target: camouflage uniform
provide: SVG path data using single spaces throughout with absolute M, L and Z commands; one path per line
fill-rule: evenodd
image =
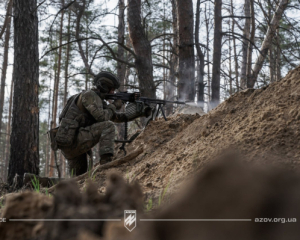
M 87 90 L 76 96 L 65 114 L 64 118 L 74 120 L 79 123 L 79 129 L 76 130 L 72 146 L 67 147 L 58 145 L 62 152 L 62 153 L 68 161 L 70 172 L 73 170 L 73 174 L 78 175 L 85 173 L 87 170 L 87 152 L 99 142 L 100 144 L 100 155 L 107 154 L 114 154 L 114 149 L 115 127 L 112 121 L 117 122 L 122 122 L 126 120 L 125 114 L 121 113 L 116 113 L 116 108 L 114 104 L 107 105 L 101 98 L 99 91 L 97 95 L 97 90 Z

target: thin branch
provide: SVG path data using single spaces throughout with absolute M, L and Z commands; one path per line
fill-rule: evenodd
M 166 36 L 174 36 L 174 34 L 172 33 L 167 33 L 163 34 L 156 36 L 149 41 L 151 42 L 161 37 Z
M 246 18 L 250 18 L 252 17 L 241 16 L 230 15 L 226 16 L 222 16 L 223 20 L 225 18 L 237 18 L 242 19 Z
M 2 37 L 5 31 L 7 24 L 9 16 L 10 18 L 13 2 L 13 0 L 10 0 L 7 7 L 7 10 L 5 18 L 0 34 L 0 39 L 2 39 Z

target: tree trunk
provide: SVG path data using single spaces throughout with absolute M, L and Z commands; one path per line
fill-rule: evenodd
M 209 22 L 210 18 L 208 13 L 207 15 L 207 10 L 206 6 L 207 6 L 205 3 L 205 10 L 204 12 L 205 16 L 206 34 L 206 49 L 207 67 L 207 90 L 208 94 L 207 99 L 207 111 L 210 111 L 211 109 L 211 87 L 210 70 L 210 58 L 208 48 L 209 50 Z M 209 14 L 210 12 L 210 8 L 209 8 L 208 12 L 209 10 Z
M 178 38 L 177 17 L 177 11 L 176 0 L 171 0 L 172 8 L 172 20 L 173 38 L 173 42 L 171 50 L 170 69 L 169 77 L 169 81 L 166 86 L 167 90 L 167 95 L 166 99 L 171 101 L 175 101 L 175 94 L 176 76 L 178 65 Z M 166 114 L 169 115 L 173 113 L 173 104 L 167 104 L 166 107 Z
M 15 85 L 14 88 L 12 129 L 11 138 L 11 150 L 9 166 L 8 179 L 9 184 L 12 185 L 15 174 L 18 174 L 22 179 L 25 172 L 31 173 L 39 175 L 39 115 L 38 100 L 39 78 L 39 62 L 38 39 L 38 29 L 37 4 L 37 0 L 14 0 L 14 76 L 13 80 Z
M 271 41 L 268 52 L 269 62 L 269 67 L 270 81 L 271 83 L 274 82 L 274 75 L 275 67 L 274 60 L 273 49 L 273 45 L 272 41 Z M 272 14 L 271 11 L 271 7 L 269 4 L 268 9 L 268 19 L 269 17 L 268 23 L 270 23 L 271 19 L 272 16 L 270 15 Z
M 274 59 L 273 50 L 273 46 L 271 43 L 269 50 L 268 49 L 269 63 L 269 67 L 270 81 L 271 83 L 274 82 Z
M 49 172 L 49 166 L 51 159 L 51 150 L 50 146 L 49 137 L 47 137 L 47 153 L 45 165 L 45 177 L 48 176 Z M 48 128 L 51 128 L 52 124 L 52 120 L 50 123 L 51 115 L 51 103 L 50 105 L 51 99 L 51 91 L 49 91 L 49 99 L 48 97 L 49 102 L 48 115 L 48 119 L 47 124 Z M 50 77 L 49 75 L 50 80 L 50 84 L 49 85 L 51 89 L 52 78 L 52 75 L 50 71 Z M 52 103 L 53 105 L 53 102 Z
M 58 98 L 59 86 L 60 78 L 61 66 L 62 48 L 62 41 L 63 31 L 63 27 L 64 11 L 62 11 L 61 14 L 60 28 L 59 35 L 59 45 L 58 57 L 57 74 L 55 84 L 55 89 L 56 89 L 54 97 L 54 105 L 53 122 L 53 128 L 57 127 L 56 126 L 56 120 L 58 104 Z
M 54 84 L 53 88 L 52 105 L 52 113 L 51 128 L 54 128 L 56 125 L 56 116 L 57 110 L 54 108 L 58 106 L 55 103 L 56 95 L 58 95 L 58 88 L 55 87 L 58 86 L 56 82 L 57 82 L 57 63 L 58 59 L 55 53 L 54 58 Z M 50 162 L 48 168 L 49 166 L 49 177 L 53 177 L 54 175 L 54 169 L 55 163 L 54 154 L 53 150 L 51 150 L 50 157 Z
M 118 42 L 122 44 L 126 43 L 125 42 L 125 22 L 124 18 L 125 8 L 125 4 L 124 0 L 119 0 L 119 15 L 118 34 Z M 119 79 L 121 84 L 120 91 L 126 91 L 125 82 L 126 65 L 125 64 L 118 61 L 117 64 L 117 75 Z M 125 55 L 124 48 L 120 46 L 118 46 L 118 58 L 124 60 L 125 60 Z
M 62 51 L 62 47 L 59 47 L 58 54 L 57 70 L 55 74 L 54 91 L 53 99 L 53 103 L 52 122 L 51 127 L 54 128 L 57 126 L 56 120 L 57 116 L 58 102 L 59 82 L 60 78 L 61 62 Z M 64 11 L 62 11 L 61 16 L 60 26 L 59 37 L 59 45 L 57 46 L 61 46 L 62 44 L 63 24 Z M 54 175 L 54 170 L 52 166 L 54 166 L 54 153 L 51 152 L 51 165 L 49 173 L 49 177 L 53 177 Z
M 8 63 L 8 57 L 9 47 L 11 22 L 12 4 L 13 1 L 11 0 L 8 5 L 8 9 L 7 10 L 8 16 L 6 26 L 6 30 L 4 44 L 4 49 L 3 60 L 1 77 L 1 81 L 0 100 L 0 135 L 2 131 L 2 121 L 4 104 L 5 86 L 6 79 L 6 75 Z
M 88 36 L 89 32 L 88 25 L 89 27 L 88 19 L 87 17 L 85 18 L 86 22 L 86 30 L 85 28 L 86 33 L 85 38 L 86 38 L 85 45 L 85 54 L 87 62 L 89 62 L 89 43 Z M 86 74 L 85 77 L 85 89 L 88 89 L 89 77 L 90 77 L 89 74 Z
M 251 31 L 250 42 L 248 44 L 248 52 L 247 57 L 248 55 L 247 64 L 247 88 L 248 86 L 248 82 L 251 77 L 252 71 L 252 61 L 253 45 L 255 38 L 255 15 L 254 4 L 254 0 L 250 0 L 251 4 L 250 6 L 251 8 Z
M 178 89 L 179 99 L 193 102 L 195 97 L 195 68 L 194 49 L 193 32 L 194 28 L 193 15 L 193 4 L 192 0 L 181 1 L 181 0 L 177 0 L 177 12 L 178 22 L 177 20 L 179 39 L 179 64 L 178 75 L 179 73 Z
M 6 134 L 1 134 L 0 137 L 0 141 L 1 139 L 0 143 L 2 143 L 1 148 L 2 146 L 2 152 L 0 149 L 0 179 L 2 180 L 4 179 L 5 167 L 4 168 L 5 162 L 5 152 L 6 146 L 9 144 L 5 141 L 6 139 Z M 6 129 L 6 126 L 5 127 Z
M 164 67 L 166 63 L 166 36 L 165 38 L 166 30 L 166 24 L 167 23 L 163 22 L 163 33 L 164 34 L 163 39 L 163 63 Z M 163 100 L 166 100 L 167 96 L 166 88 L 167 74 L 167 69 L 163 68 L 162 71 L 163 69 Z M 166 19 L 165 10 L 166 12 L 165 5 L 165 1 L 163 1 L 163 21 Z
M 279 81 L 281 78 L 281 59 L 280 42 L 279 29 L 278 27 L 276 34 L 276 81 Z
M 64 79 L 65 77 L 64 88 L 64 96 L 63 105 L 65 106 L 67 102 L 68 96 L 68 89 L 69 67 L 70 53 L 71 47 L 71 43 L 67 44 L 66 52 L 65 54 L 66 58 L 65 67 L 65 74 Z M 71 11 L 69 11 L 68 16 L 67 38 L 67 42 L 70 42 L 71 34 L 70 36 L 70 32 L 71 24 L 70 26 L 71 16 Z
M 8 4 L 5 18 L 2 28 L 0 32 L 0 39 L 2 39 L 2 37 L 6 29 L 8 22 L 9 21 L 11 21 L 11 14 L 12 16 L 11 11 L 12 13 L 13 0 L 9 0 Z
M 67 42 L 68 42 L 65 54 L 66 58 L 65 63 L 65 71 L 64 80 L 65 78 L 64 87 L 64 91 L 63 106 L 65 106 L 67 102 L 68 96 L 68 91 L 69 65 L 70 55 L 71 45 L 70 41 L 71 35 L 70 31 L 71 27 L 71 11 L 69 11 L 68 13 L 68 17 L 67 36 Z M 65 177 L 66 169 L 66 163 L 64 159 L 63 159 L 61 163 L 62 163 L 62 177 Z
M 135 62 L 135 66 L 137 71 L 139 86 L 142 97 L 143 96 L 151 98 L 155 98 L 156 94 L 156 90 L 153 79 L 153 67 L 152 60 L 151 47 L 150 43 L 145 35 L 144 30 L 141 23 L 142 22 L 141 17 L 141 0 L 128 0 L 128 20 L 130 40 L 131 40 L 136 56 Z
M 5 182 L 7 179 L 7 171 L 9 160 L 9 152 L 10 140 L 11 128 L 11 124 L 12 106 L 13 90 L 13 86 L 14 84 L 12 80 L 11 84 L 10 95 L 9 102 L 9 106 L 8 121 L 6 131 L 7 135 L 6 136 L 6 144 L 5 155 L 5 159 L 4 170 L 5 168 L 4 177 Z
M 77 41 L 78 46 L 80 55 L 82 59 L 85 66 L 86 72 L 86 74 L 91 74 L 92 76 L 96 76 L 95 75 L 91 69 L 87 58 L 85 53 L 82 47 L 80 39 L 80 25 L 81 19 L 85 10 L 86 4 L 86 0 L 82 0 L 82 5 L 76 4 L 75 5 L 77 9 L 78 13 L 77 14 L 76 26 L 75 37 Z
M 195 43 L 198 56 L 199 60 L 199 64 L 198 81 L 198 88 L 197 101 L 200 105 L 203 110 L 204 104 L 204 55 L 200 47 L 199 42 L 199 31 L 200 25 L 199 27 L 200 17 L 200 0 L 197 0 L 196 18 L 195 31 Z
M 276 32 L 276 30 L 282 17 L 282 15 L 288 4 L 289 0 L 281 0 L 277 8 L 269 26 L 263 42 L 260 51 L 259 55 L 254 66 L 253 72 L 251 75 L 251 77 L 248 82 L 248 86 L 249 88 L 253 88 L 257 80 L 258 75 L 263 65 L 263 63 L 268 52 L 268 50 L 272 42 L 272 40 Z
M 219 104 L 220 100 L 220 78 L 221 56 L 222 34 L 222 17 L 221 13 L 222 5 L 222 0 L 215 0 L 214 19 L 215 26 L 214 31 L 214 39 L 213 60 L 212 81 L 212 104 L 213 108 L 217 106 Z
M 237 52 L 236 39 L 237 38 L 233 37 L 233 48 L 234 54 L 235 70 L 235 77 L 236 91 L 237 93 L 240 89 L 239 78 L 239 73 L 238 66 L 239 68 L 238 57 Z M 232 31 L 234 34 L 235 30 L 235 22 L 236 21 L 232 20 Z M 231 15 L 234 15 L 233 6 L 233 1 L 231 0 Z
M 245 89 L 247 84 L 246 74 L 247 68 L 247 54 L 249 41 L 250 31 L 250 21 L 251 23 L 250 14 L 250 0 L 245 0 L 244 8 L 245 14 L 245 23 L 243 31 L 242 50 L 242 59 L 241 74 L 241 78 L 240 82 L 242 90 L 243 89 Z
M 229 36 L 228 43 L 229 50 L 228 48 L 229 54 L 229 74 L 228 72 L 229 78 L 229 95 L 231 96 L 233 94 L 232 81 L 233 77 L 232 79 L 232 51 L 231 40 L 231 36 Z M 233 32 L 233 29 L 230 29 L 231 27 L 230 21 L 228 21 L 228 25 L 229 31 Z M 231 20 L 232 22 L 234 21 L 232 20 Z M 234 39 L 234 36 L 233 37 Z

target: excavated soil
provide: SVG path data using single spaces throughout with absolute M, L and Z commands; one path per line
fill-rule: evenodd
M 197 114 L 179 114 L 168 117 L 168 122 L 161 118 L 151 123 L 127 149 L 128 152 L 143 146 L 145 151 L 134 160 L 115 169 L 123 175 L 128 181 L 137 180 L 140 184 L 147 200 L 152 199 L 153 203 L 157 204 L 164 191 L 169 195 L 177 191 L 183 179 L 189 178 L 196 172 L 200 170 L 216 156 L 220 154 L 224 149 L 230 149 L 238 151 L 250 161 L 257 162 L 269 165 L 276 165 L 293 170 L 298 169 L 300 161 L 300 72 L 300 67 L 298 67 L 281 80 L 261 89 L 248 89 L 232 96 L 208 114 L 201 116 Z M 103 186 L 106 174 L 112 170 L 107 170 L 98 174 L 99 186 Z M 119 152 L 118 158 L 122 156 L 123 152 Z
M 168 121 L 161 119 L 152 122 L 127 148 L 128 154 L 143 146 L 143 152 L 137 157 L 129 162 L 114 168 L 96 173 L 93 187 L 89 187 L 88 182 L 80 179 L 78 189 L 75 183 L 60 183 L 50 203 L 31 193 L 19 193 L 19 195 L 10 195 L 2 212 L 2 217 L 29 218 L 33 216 L 55 218 L 99 218 L 122 217 L 124 209 L 145 209 L 144 204 L 151 202 L 154 207 L 165 211 L 153 210 L 150 217 L 159 218 L 246 218 L 253 219 L 266 217 L 300 218 L 300 210 L 298 206 L 300 198 L 299 193 L 300 133 L 300 66 L 281 80 L 261 89 L 248 89 L 232 96 L 206 115 L 196 114 L 178 114 L 168 117 Z M 211 223 L 186 225 L 167 223 L 151 223 L 144 225 L 131 236 L 125 231 L 122 223 L 101 223 L 96 224 L 54 223 L 25 225 L 30 229 L 28 235 L 37 239 L 190 239 L 221 239 L 295 239 L 299 234 L 299 228 L 293 223 L 279 225 L 274 223 L 259 224 L 252 223 L 219 223 L 215 225 Z M 0 231 L 9 239 L 10 234 L 14 234 L 14 225 L 1 223 Z M 224 154 L 229 150 L 238 152 L 238 156 Z M 175 200 L 175 193 L 181 194 L 181 200 Z M 224 156 L 221 161 L 214 161 L 220 154 Z M 24 198 L 35 199 L 31 205 Z M 188 180 L 192 182 L 190 187 L 183 183 Z M 116 158 L 122 157 L 123 153 L 119 151 Z M 38 206 L 39 211 L 33 210 L 34 206 Z

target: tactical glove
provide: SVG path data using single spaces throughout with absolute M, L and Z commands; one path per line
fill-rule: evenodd
M 120 99 L 116 100 L 113 101 L 115 102 L 111 103 L 115 105 L 117 110 L 120 110 L 122 108 L 123 104 L 122 100 Z
M 121 113 L 115 113 L 114 116 L 114 121 L 116 122 L 120 122 L 118 123 L 123 122 L 129 121 L 128 120 L 128 119 L 126 115 L 127 114 Z
M 110 109 L 113 111 L 114 114 L 116 111 L 116 106 L 114 104 L 110 104 L 105 108 Z

